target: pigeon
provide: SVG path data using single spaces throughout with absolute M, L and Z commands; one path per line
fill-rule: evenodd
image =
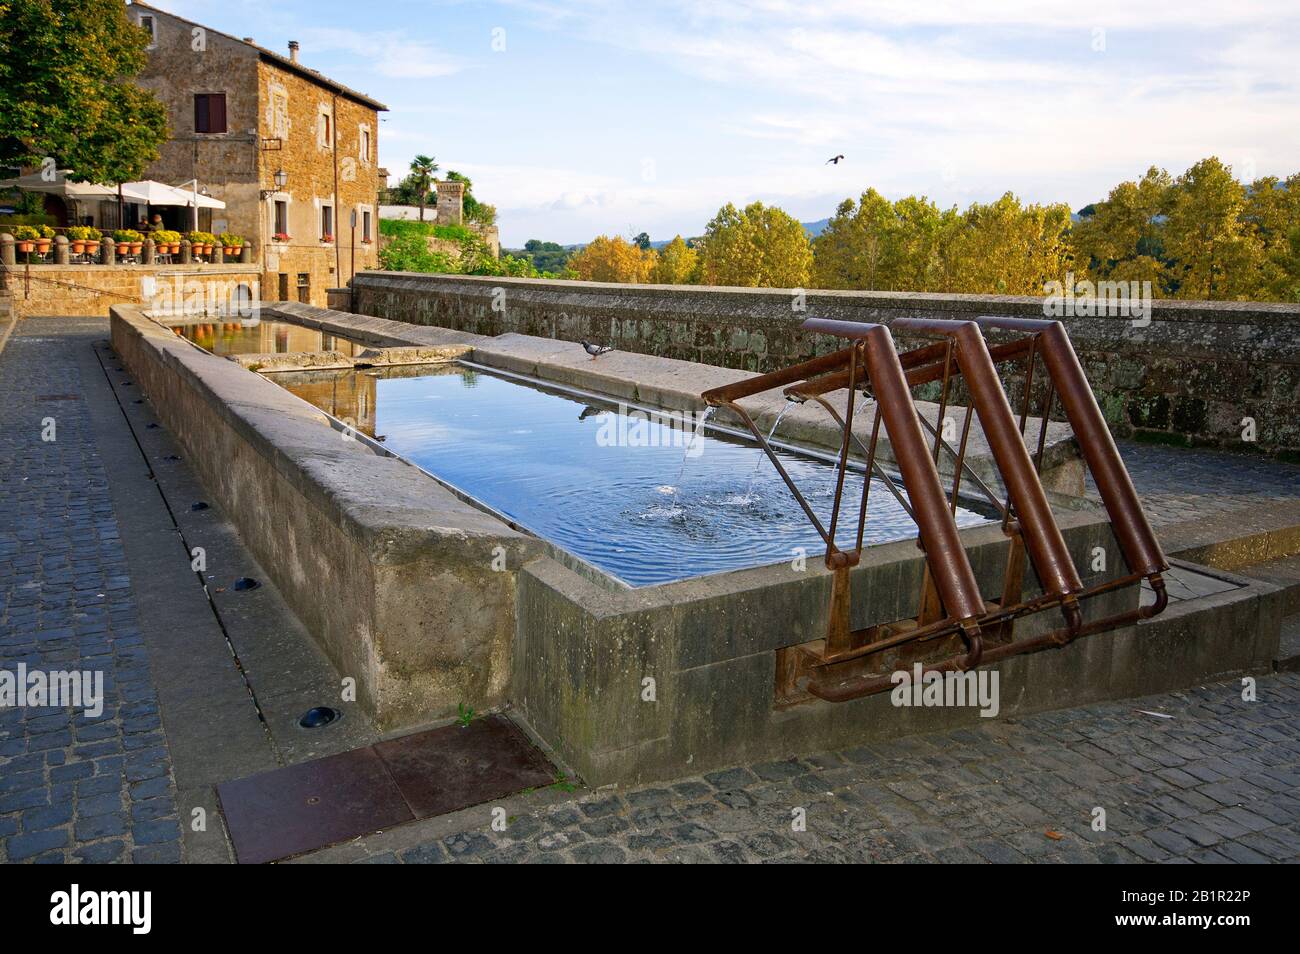
M 583 340 L 581 343 L 584 349 L 591 357 L 594 360 L 601 355 L 613 351 L 612 347 L 598 344 Z
M 827 164 L 839 164 L 839 162 L 845 158 L 843 154 L 839 154 L 827 160 Z

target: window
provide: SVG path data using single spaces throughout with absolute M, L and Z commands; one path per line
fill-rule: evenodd
M 362 239 L 363 243 L 369 243 L 372 241 L 371 236 L 371 212 L 365 209 L 362 213 Z
M 151 37 L 147 48 L 153 48 L 156 44 L 157 39 L 155 21 L 154 17 L 149 15 L 140 15 L 138 22 L 139 26 L 148 32 Z
M 303 303 L 310 303 L 311 292 L 310 289 L 310 277 L 309 273 L 298 273 L 297 278 L 297 286 L 298 300 Z
M 274 204 L 274 235 L 288 235 L 287 220 L 287 201 L 283 200 L 276 200 Z
M 322 205 L 321 210 L 321 238 L 328 241 L 333 239 L 333 208 L 329 205 Z
M 194 94 L 194 121 L 196 133 L 227 133 L 226 108 L 226 97 L 224 93 Z
M 370 129 L 366 126 L 361 126 L 359 134 L 359 155 L 363 163 L 369 164 L 371 152 L 370 133 Z
M 328 147 L 332 144 L 332 118 L 330 113 L 326 110 L 322 110 L 320 114 L 319 128 L 320 132 L 320 145 Z

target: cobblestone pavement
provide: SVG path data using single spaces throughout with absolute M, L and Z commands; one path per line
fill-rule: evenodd
M 1170 447 L 1126 441 L 1116 442 L 1153 526 L 1162 526 L 1250 508 L 1263 507 L 1281 500 L 1295 501 L 1300 496 L 1300 464 L 1286 463 L 1257 454 Z M 1095 497 L 1095 487 L 1089 482 L 1089 489 Z
M 598 792 L 510 820 L 505 833 L 492 831 L 489 805 L 480 809 L 481 823 L 425 843 L 373 853 L 362 860 L 373 863 L 714 861 L 721 862 L 1292 862 L 1300 860 L 1300 674 L 1261 678 L 1257 702 L 1243 702 L 1240 681 L 1185 692 L 1036 715 L 966 729 L 911 737 L 827 755 L 736 768 L 670 784 L 613 794 Z M 1106 831 L 1093 831 L 1094 811 L 1104 809 Z M 794 831 L 795 810 L 804 810 L 807 830 Z
M 84 385 L 72 349 L 90 349 L 92 341 L 105 336 L 106 322 L 64 319 L 58 337 L 39 337 L 20 326 L 0 356 L 0 666 L 14 673 L 21 662 L 31 670 L 98 670 L 104 673 L 104 710 L 98 719 L 85 716 L 81 709 L 0 707 L 0 861 L 176 861 L 181 853 L 169 758 L 107 482 L 87 414 Z M 42 441 L 43 419 L 54 419 L 56 441 Z
M 1226 683 L 1185 693 L 1038 715 L 835 753 L 739 768 L 637 790 L 524 798 L 504 832 L 493 831 L 489 805 L 454 817 L 435 839 L 415 824 L 332 849 L 372 862 L 793 861 L 1300 861 L 1300 675 L 1286 674 L 1259 680 L 1259 702 L 1242 702 L 1239 683 Z M 181 856 L 171 764 L 107 481 L 89 419 L 77 353 L 106 334 L 106 321 L 24 322 L 0 359 L 0 668 L 103 670 L 107 693 L 102 718 L 86 719 L 78 710 L 0 708 L 0 861 L 175 861 Z M 1148 503 L 1175 520 L 1295 494 L 1300 469 L 1257 458 L 1125 444 L 1123 452 Z M 41 421 L 55 418 L 57 441 L 40 441 Z M 1106 812 L 1106 831 L 1091 828 L 1095 808 Z M 794 830 L 796 808 L 803 810 L 807 830 Z

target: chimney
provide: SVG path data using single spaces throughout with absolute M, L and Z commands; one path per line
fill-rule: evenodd
M 299 43 L 295 40 L 291 40 L 288 44 L 290 61 L 297 64 L 299 60 Z
M 242 37 L 243 42 L 253 45 L 255 44 L 254 37 Z

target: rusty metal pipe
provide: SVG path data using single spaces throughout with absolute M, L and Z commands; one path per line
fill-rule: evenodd
M 1095 482 L 1130 570 L 1145 575 L 1161 572 L 1168 568 L 1168 563 L 1142 508 L 1131 480 L 1062 323 L 1044 319 L 984 317 L 978 321 L 984 327 L 1038 334 L 1044 362 L 1055 385 L 1057 396 L 1070 423 Z
M 851 347 L 779 370 L 758 375 L 703 392 L 701 397 L 709 406 L 720 406 L 772 389 L 790 384 L 846 366 L 850 357 Z
M 972 321 L 901 318 L 894 321 L 893 326 L 919 333 L 951 336 L 957 342 L 957 360 L 970 392 L 984 433 L 1002 476 L 1019 521 L 1027 552 L 1045 590 L 1062 596 L 1082 591 L 1083 585 L 1055 519 L 978 325 Z
M 948 506 L 935 464 L 930 455 L 890 332 L 882 325 L 854 325 L 854 337 L 864 338 L 867 375 L 876 395 L 892 450 L 911 503 L 920 538 L 945 610 L 957 620 L 972 620 L 983 613 L 984 607 L 978 584 Z M 853 323 L 831 322 L 836 326 Z

